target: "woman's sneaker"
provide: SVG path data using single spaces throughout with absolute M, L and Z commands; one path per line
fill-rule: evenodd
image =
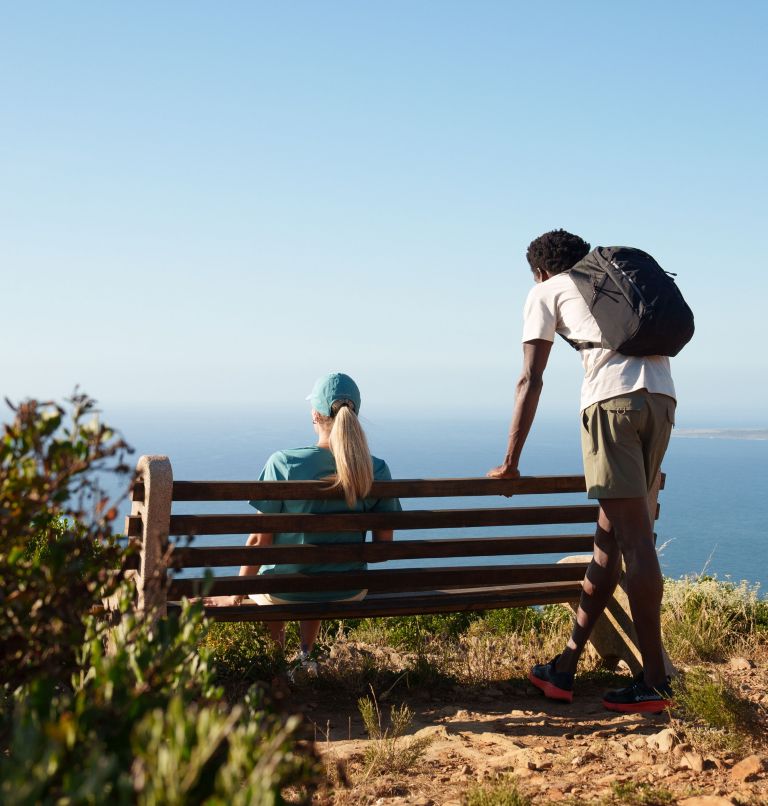
M 301 684 L 318 677 L 318 665 L 316 661 L 312 659 L 309 653 L 302 652 L 296 662 L 288 672 L 288 677 L 291 683 L 296 684 Z
M 573 689 L 574 675 L 569 673 L 557 672 L 556 665 L 560 654 L 547 663 L 534 665 L 529 673 L 528 679 L 531 683 L 542 691 L 547 698 L 568 702 L 573 702 Z
M 623 688 L 607 691 L 602 702 L 605 708 L 613 711 L 625 713 L 660 713 L 669 708 L 673 705 L 673 692 L 668 678 L 661 686 L 651 687 L 646 684 L 642 672 L 634 680 L 632 684 Z

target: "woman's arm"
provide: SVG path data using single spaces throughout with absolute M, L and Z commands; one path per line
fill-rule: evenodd
M 375 542 L 393 542 L 393 530 L 372 530 L 372 540 Z
M 240 605 L 246 597 L 240 594 L 229 596 L 219 596 L 207 597 L 203 599 L 203 603 L 207 606 L 231 606 Z M 246 546 L 270 546 L 273 542 L 273 534 L 269 533 L 251 533 L 247 539 Z M 257 575 L 261 565 L 244 565 L 240 567 L 239 575 Z
M 264 547 L 273 545 L 273 533 L 251 533 L 246 542 L 246 546 L 262 546 Z M 240 567 L 239 576 L 248 575 L 257 575 L 261 565 L 244 565 Z

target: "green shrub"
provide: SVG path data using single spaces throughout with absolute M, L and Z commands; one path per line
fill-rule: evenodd
M 104 473 L 123 474 L 129 471 L 122 460 L 129 447 L 95 419 L 94 401 L 77 393 L 69 402 L 70 411 L 54 404 L 28 401 L 14 409 L 14 423 L 5 426 L 0 448 L 0 683 L 0 801 L 4 804 L 129 803 L 152 804 L 238 804 L 283 802 L 282 791 L 289 784 L 305 801 L 317 776 L 316 762 L 297 738 L 298 719 L 281 719 L 268 712 L 257 689 L 250 690 L 240 703 L 229 704 L 217 683 L 200 608 L 186 605 L 179 614 L 157 620 L 132 613 L 133 587 L 119 578 L 126 552 L 110 531 L 116 512 L 99 485 Z M 107 615 L 103 603 L 107 597 L 120 608 Z
M 674 680 L 675 705 L 674 714 L 679 731 L 687 736 L 691 743 L 705 750 L 725 750 L 736 752 L 744 749 L 751 737 L 759 731 L 759 721 L 751 703 L 739 696 L 735 689 L 717 674 L 711 674 L 703 669 L 694 669 Z
M 371 741 L 365 750 L 365 760 L 367 773 L 390 774 L 406 774 L 412 772 L 415 764 L 422 758 L 426 749 L 432 741 L 432 737 L 426 736 L 406 738 L 406 734 L 413 720 L 413 711 L 405 704 L 391 707 L 390 712 L 389 726 L 384 727 L 382 715 L 376 698 L 366 697 L 358 700 L 358 707 L 365 727 Z
M 670 806 L 677 802 L 677 797 L 668 790 L 648 783 L 627 781 L 629 782 L 615 782 L 612 786 L 611 795 L 605 799 L 606 806 L 663 806 Z
M 257 622 L 217 622 L 210 625 L 200 640 L 199 644 L 202 650 L 208 652 L 220 680 L 225 683 L 247 684 L 267 680 L 286 669 L 284 654 L 279 646 L 272 641 L 264 624 Z
M 279 802 L 281 789 L 290 784 L 300 785 L 315 780 L 315 764 L 308 754 L 295 752 L 297 720 L 281 721 L 264 710 L 258 691 L 253 689 L 241 704 L 231 707 L 214 684 L 214 671 L 207 652 L 197 650 L 197 635 L 205 628 L 199 608 L 186 605 L 179 616 L 152 622 L 127 613 L 109 637 L 103 622 L 93 617 L 86 618 L 86 641 L 79 656 L 80 668 L 67 688 L 50 679 L 40 678 L 17 693 L 9 752 L 0 762 L 0 793 L 4 804 L 117 801 L 154 804 Z M 129 605 L 128 592 L 123 593 L 122 605 Z M 110 653 L 105 652 L 105 638 L 110 637 Z M 243 791 L 252 793 L 253 800 L 244 799 Z
M 766 628 L 768 621 L 768 602 L 758 597 L 758 587 L 717 580 L 713 577 L 689 577 L 679 580 L 666 580 L 662 616 L 664 638 L 671 655 L 676 659 L 686 662 L 701 660 L 719 661 L 725 659 L 743 642 Z
M 463 806 L 530 806 L 534 800 L 519 791 L 516 781 L 511 777 L 506 777 L 487 784 L 476 784 L 466 793 L 462 801 Z
M 123 460 L 129 448 L 110 428 L 98 422 L 94 400 L 77 393 L 68 402 L 68 408 L 32 400 L 13 407 L 14 421 L 4 426 L 0 449 L 0 687 L 7 692 L 44 674 L 65 680 L 75 667 L 75 651 L 83 639 L 82 615 L 115 591 L 122 552 L 110 529 L 117 511 L 99 485 L 104 473 L 124 475 L 129 471 Z

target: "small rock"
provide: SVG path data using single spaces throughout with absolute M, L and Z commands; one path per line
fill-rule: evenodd
M 644 765 L 652 763 L 652 760 L 647 752 L 643 750 L 637 750 L 629 754 L 628 762 L 635 764 Z
M 564 800 L 567 796 L 563 790 L 557 788 L 547 789 L 547 796 L 550 801 L 555 802 Z
M 575 738 L 575 734 L 573 733 L 565 733 L 564 735 L 564 739 L 569 740 L 574 740 Z
M 752 660 L 745 657 L 732 657 L 729 662 L 729 666 L 732 670 L 737 671 L 749 670 L 755 667 L 755 664 Z
M 536 763 L 536 771 L 545 771 L 551 769 L 553 765 L 551 761 L 545 761 Z
M 752 755 L 745 758 L 730 769 L 730 773 L 731 777 L 738 781 L 747 781 L 758 775 L 763 770 L 763 761 L 758 755 Z
M 688 751 L 683 753 L 678 766 L 683 766 L 691 770 L 696 773 L 702 772 L 704 768 L 704 761 L 702 755 L 695 751 Z
M 678 806 L 733 806 L 733 801 L 728 798 L 714 795 L 706 795 L 687 798 L 678 801 Z

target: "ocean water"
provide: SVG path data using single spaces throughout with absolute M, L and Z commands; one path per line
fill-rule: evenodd
M 673 578 L 702 572 L 759 585 L 764 596 L 768 587 L 768 439 L 728 438 L 727 433 L 681 434 L 672 437 L 663 467 L 668 479 L 660 497 L 661 513 L 656 528 L 664 574 Z M 284 412 L 254 420 L 247 412 L 235 411 L 214 418 L 203 413 L 155 413 L 151 418 L 134 411 L 117 420 L 138 455 L 145 453 L 169 455 L 176 479 L 256 479 L 266 458 L 274 450 L 311 444 L 314 436 L 307 413 Z M 480 476 L 502 459 L 506 435 L 507 415 L 478 417 L 363 419 L 373 453 L 387 460 L 394 478 Z M 540 420 L 535 423 L 520 463 L 524 475 L 554 475 L 582 473 L 578 421 L 570 422 Z M 223 503 L 203 505 L 176 504 L 175 512 L 248 512 L 250 507 L 243 503 Z M 502 535 L 533 533 L 523 527 L 503 527 L 495 531 L 471 530 L 440 530 L 441 535 L 497 534 Z M 457 507 L 502 505 L 506 499 L 481 498 L 456 501 Z M 200 538 L 198 545 L 232 544 L 235 537 Z M 403 500 L 404 508 L 430 507 L 429 499 Z M 536 505 L 537 496 L 514 498 L 516 505 Z M 584 496 L 558 496 L 563 503 L 582 501 Z M 418 532 L 401 532 L 396 538 L 416 537 Z M 555 525 L 553 534 L 567 531 Z M 235 569 L 220 569 L 217 573 L 232 573 Z M 575 525 L 573 532 L 590 531 Z

